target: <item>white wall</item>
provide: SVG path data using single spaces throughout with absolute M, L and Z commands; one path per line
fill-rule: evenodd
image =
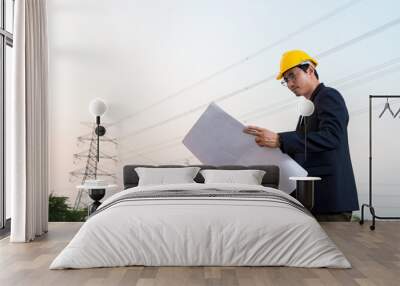
M 56 193 L 74 198 L 76 182 L 70 183 L 68 173 L 74 169 L 72 154 L 83 149 L 76 146 L 76 137 L 88 131 L 80 122 L 93 121 L 88 111 L 88 103 L 95 97 L 103 98 L 110 107 L 103 120 L 111 125 L 106 130 L 120 141 L 117 150 L 120 160 L 116 168 L 119 173 L 123 165 L 129 163 L 197 163 L 180 141 L 205 108 L 199 109 L 186 115 L 181 114 L 215 100 L 226 110 L 245 122 L 260 125 L 278 131 L 292 130 L 297 122 L 296 107 L 278 108 L 295 97 L 271 77 L 277 73 L 281 54 L 288 49 L 301 48 L 318 57 L 320 64 L 318 71 L 323 82 L 340 90 L 345 98 L 351 117 L 349 128 L 351 154 L 361 203 L 367 201 L 368 173 L 368 94 L 400 94 L 398 87 L 399 67 L 398 55 L 400 25 L 395 23 L 356 40 L 360 36 L 398 18 L 399 1 L 358 1 L 333 16 L 328 16 L 332 11 L 346 5 L 349 1 L 280 1 L 250 1 L 118 0 L 48 0 L 50 52 L 50 99 L 52 176 L 51 189 Z M 374 174 L 376 201 L 380 215 L 394 214 L 400 203 L 398 174 L 400 169 L 400 157 L 396 151 L 399 127 L 398 120 L 386 118 L 374 123 L 374 163 Z M 224 96 L 263 79 L 269 79 L 260 85 L 222 100 Z M 203 81 L 207 77 L 235 63 L 234 67 Z M 379 101 L 374 113 L 378 114 L 383 106 Z M 400 106 L 400 100 L 393 101 L 396 111 Z

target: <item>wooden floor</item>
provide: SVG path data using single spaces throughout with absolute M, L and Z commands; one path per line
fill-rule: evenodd
M 28 244 L 10 244 L 7 238 L 0 241 L 0 286 L 35 285 L 69 286 L 82 285 L 165 285 L 169 286 L 190 285 L 253 285 L 257 286 L 266 285 L 382 285 L 386 286 L 395 285 L 400 285 L 400 222 L 378 222 L 376 231 L 370 231 L 368 225 L 361 226 L 355 222 L 327 222 L 321 224 L 352 264 L 353 268 L 348 270 L 338 269 L 314 269 L 279 267 L 132 267 L 77 270 L 48 270 L 49 265 L 54 258 L 59 253 L 80 227 L 81 223 L 50 223 L 50 232 L 42 238 Z

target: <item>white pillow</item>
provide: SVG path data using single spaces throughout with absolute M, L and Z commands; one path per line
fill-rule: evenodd
M 257 185 L 261 185 L 263 177 L 266 172 L 261 170 L 221 170 L 209 169 L 205 169 L 200 172 L 205 179 L 205 183 L 229 183 L 244 184 Z
M 158 168 L 137 167 L 135 170 L 139 177 L 138 186 L 151 185 L 155 185 L 172 184 L 195 183 L 193 179 L 195 178 L 197 174 L 200 169 L 199 167 L 188 167 L 166 168 Z

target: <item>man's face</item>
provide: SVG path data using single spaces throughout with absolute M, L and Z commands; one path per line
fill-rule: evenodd
M 310 86 L 311 80 L 310 67 L 308 68 L 306 72 L 305 72 L 301 69 L 299 67 L 295 67 L 291 69 L 290 69 L 283 74 L 283 77 L 287 84 L 287 87 L 297 96 L 304 96 L 304 95 L 309 93 Z

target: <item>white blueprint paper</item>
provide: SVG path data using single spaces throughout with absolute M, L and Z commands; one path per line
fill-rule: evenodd
M 254 165 L 258 164 L 267 165 L 277 165 L 280 169 L 280 177 L 279 188 L 287 193 L 291 193 L 295 188 L 295 181 L 288 180 L 290 176 L 307 176 L 307 171 L 286 154 L 282 153 L 280 149 L 260 147 L 254 142 L 254 136 L 244 133 L 244 125 L 221 109 L 217 104 L 211 103 L 189 132 L 184 138 L 183 143 L 203 164 L 210 165 Z

